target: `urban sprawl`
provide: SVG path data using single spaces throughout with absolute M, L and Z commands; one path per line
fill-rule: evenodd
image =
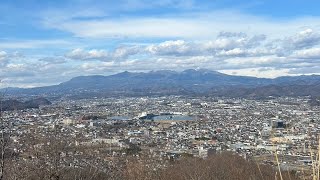
M 1 114 L 6 126 L 3 131 L 9 134 L 12 141 L 13 154 L 19 154 L 19 159 L 25 162 L 39 161 L 37 157 L 37 149 L 43 149 L 54 144 L 54 140 L 65 141 L 59 156 L 65 164 L 58 166 L 79 166 L 87 164 L 97 167 L 101 164 L 113 164 L 122 157 L 135 156 L 148 156 L 157 161 L 165 161 L 176 160 L 183 156 L 206 158 L 212 154 L 228 151 L 238 154 L 247 159 L 253 159 L 262 164 L 269 164 L 283 169 L 299 171 L 303 169 L 307 171 L 311 169 L 313 158 L 316 158 L 319 141 L 318 135 L 319 131 L 320 110 L 319 106 L 309 106 L 309 97 L 296 98 L 284 97 L 278 98 L 272 97 L 261 100 L 201 97 L 168 96 L 164 97 L 146 97 L 100 98 L 73 100 L 60 100 L 52 101 L 52 105 L 42 106 L 38 109 L 33 109 L 6 111 Z M 161 166 L 164 162 L 156 165 Z

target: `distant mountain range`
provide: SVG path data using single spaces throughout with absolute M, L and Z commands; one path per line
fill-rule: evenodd
M 57 85 L 27 89 L 15 88 L 9 88 L 5 90 L 9 93 L 24 95 L 48 95 L 65 96 L 84 97 L 91 96 L 128 95 L 207 95 L 218 96 L 241 97 L 256 97 L 279 96 L 320 96 L 320 76 L 316 75 L 290 76 L 280 77 L 273 79 L 242 76 L 229 75 L 205 69 L 189 69 L 181 72 L 167 70 L 153 71 L 145 73 L 141 72 L 124 72 L 108 76 L 102 76 L 98 75 L 90 76 L 82 76 L 76 77 L 68 81 Z

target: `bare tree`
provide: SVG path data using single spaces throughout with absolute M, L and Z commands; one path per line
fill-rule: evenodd
M 0 162 L 0 180 L 4 179 L 5 170 L 6 164 L 7 159 L 9 158 L 8 155 L 9 153 L 7 152 L 9 147 L 10 137 L 11 133 L 10 131 L 9 122 L 6 122 L 3 117 L 3 104 L 4 94 L 0 94 L 0 129 L 1 133 L 0 138 L 0 149 L 1 153 Z
M 0 166 L 0 180 L 2 180 L 4 176 L 5 159 L 5 147 L 6 145 L 4 133 L 4 121 L 2 113 L 3 101 L 2 102 L 3 97 L 1 95 L 0 100 L 0 116 L 1 136 L 0 144 L 1 148 L 1 157 L 0 161 L 1 159 Z
M 1 129 L 0 146 L 1 150 L 0 165 L 0 180 L 2 180 L 4 176 L 5 160 L 5 153 L 6 147 L 8 142 L 5 136 L 5 125 L 3 117 L 3 95 L 1 95 L 0 98 L 0 123 Z

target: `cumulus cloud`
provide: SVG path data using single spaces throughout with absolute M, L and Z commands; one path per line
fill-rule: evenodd
M 241 36 L 223 36 L 219 35 L 218 38 L 212 41 L 207 42 L 205 45 L 206 48 L 213 50 L 225 50 L 223 51 L 231 50 L 237 48 L 250 48 L 258 46 L 266 39 L 266 36 L 265 35 L 247 36 L 246 34 L 242 33 L 241 32 Z
M 283 20 L 258 16 L 231 9 L 222 10 L 217 7 L 208 7 L 196 9 L 195 5 L 202 4 L 192 0 L 166 0 L 160 1 L 132 0 L 119 0 L 123 3 L 105 2 L 99 7 L 88 1 L 82 1 L 80 6 L 75 7 L 73 2 L 70 7 L 40 10 L 40 22 L 35 21 L 33 25 L 41 26 L 47 30 L 54 32 L 54 39 L 28 39 L 3 39 L 0 43 L 0 77 L 5 77 L 12 87 L 15 82 L 20 85 L 25 83 L 29 85 L 58 83 L 78 75 L 105 74 L 127 70 L 134 71 L 143 71 L 165 69 L 180 70 L 199 67 L 212 69 L 232 74 L 270 77 L 298 73 L 315 72 L 319 70 L 320 48 L 320 17 L 299 17 Z M 163 9 L 153 16 L 144 16 L 132 11 L 143 10 L 148 11 L 155 7 Z M 14 51 L 28 52 L 26 57 Z M 175 9 L 174 14 L 167 10 L 166 8 Z M 115 17 L 120 11 L 124 15 L 120 17 Z M 47 52 L 54 52 L 53 56 Z
M 83 49 L 79 48 L 73 50 L 72 51 L 65 54 L 66 57 L 71 59 L 80 60 L 104 60 L 108 58 L 109 56 L 108 52 L 107 52 L 104 50 L 98 50 L 94 49 L 87 51 Z
M 320 32 L 310 28 L 307 28 L 293 35 L 287 35 L 286 37 L 269 41 L 267 45 L 266 44 L 266 48 L 273 50 L 278 56 L 289 56 L 296 52 L 297 51 L 314 47 L 320 44 Z
M 17 51 L 8 53 L 9 52 L 3 51 L 0 50 L 0 67 L 4 67 L 9 64 L 11 60 L 16 59 L 22 58 L 24 55 L 22 53 L 18 52 Z
M 8 64 L 6 67 L 6 72 L 7 72 L 5 76 L 8 77 L 15 77 L 24 76 L 22 77 L 29 76 L 34 76 L 34 73 L 30 70 L 30 66 L 23 64 Z
M 261 57 L 240 58 L 234 58 L 226 59 L 225 61 L 227 64 L 227 66 L 238 66 L 239 69 L 243 68 L 254 67 L 264 67 L 269 66 L 273 67 L 278 66 L 281 64 L 287 63 L 288 61 L 288 59 L 283 57 L 271 56 L 263 56 Z
M 235 69 L 221 70 L 222 73 L 230 74 L 235 75 L 249 76 L 262 77 L 274 78 L 285 75 L 290 75 L 289 73 L 290 69 L 285 68 L 281 69 L 277 68 L 245 68 L 241 69 Z
M 313 48 L 309 49 L 305 49 L 297 51 L 293 53 L 293 57 L 295 57 L 301 59 L 316 59 L 320 60 L 320 48 Z
M 197 42 L 181 40 L 170 41 L 166 41 L 162 43 L 151 45 L 146 47 L 146 51 L 154 55 L 165 56 L 199 56 L 207 55 L 212 56 L 210 55 L 225 56 L 237 56 L 250 55 L 252 52 L 258 55 L 259 51 L 264 54 L 268 53 L 265 51 L 263 52 L 257 49 L 252 49 L 253 47 L 257 47 L 266 39 L 266 35 L 249 36 L 244 33 L 223 32 L 218 35 L 216 39 L 208 41 Z
M 11 62 L 4 67 L 0 68 L 0 78 L 1 80 L 0 87 L 31 87 L 48 85 L 53 84 L 57 84 L 79 75 L 84 72 L 76 68 L 78 67 L 72 65 L 66 66 L 63 64 L 50 64 L 45 62 L 43 63 L 36 59 L 27 59 L 30 61 L 20 62 Z
M 235 49 L 227 50 L 223 50 L 218 53 L 217 54 L 217 55 L 222 56 L 236 56 L 240 57 L 245 55 L 246 53 L 246 51 L 242 49 L 238 48 L 233 48 Z
M 82 60 L 96 60 L 104 62 L 112 62 L 103 65 L 100 69 L 104 67 L 111 67 L 121 69 L 121 68 L 131 66 L 138 69 L 140 64 L 150 67 L 157 66 L 160 68 L 167 68 L 172 69 L 186 67 L 184 68 L 201 67 L 210 67 L 216 70 L 231 69 L 256 68 L 295 68 L 301 66 L 309 66 L 316 61 L 310 61 L 303 63 L 300 59 L 319 58 L 319 48 L 307 48 L 312 44 L 314 47 L 320 43 L 304 43 L 298 46 L 303 49 L 297 49 L 298 45 L 279 46 L 288 42 L 288 40 L 298 36 L 301 38 L 295 43 L 302 42 L 311 42 L 309 38 L 315 39 L 317 32 L 307 29 L 296 34 L 279 39 L 274 40 L 265 35 L 249 35 L 242 32 L 238 33 L 230 32 L 222 32 L 213 39 L 200 41 L 174 40 L 151 44 L 137 45 L 123 45 L 111 50 L 96 49 L 92 50 L 76 49 L 66 54 L 66 58 Z M 87 69 L 94 69 L 92 62 L 89 67 L 86 63 Z M 309 41 L 304 41 L 301 39 L 309 39 Z M 169 64 L 171 68 L 164 65 Z
M 4 51 L 0 51 L 0 67 L 3 66 L 4 66 L 8 63 L 8 59 L 6 58 L 8 58 L 8 54 Z
M 137 55 L 135 54 L 143 53 L 143 50 L 141 46 L 137 46 L 136 45 L 132 46 L 121 46 L 115 49 L 113 53 L 111 53 L 111 57 L 114 59 L 119 60 L 127 59 L 130 56 Z
M 288 44 L 293 46 L 296 49 L 300 49 L 312 47 L 318 44 L 319 44 L 320 40 L 320 33 L 316 32 L 312 29 L 309 28 L 302 31 L 301 31 L 294 36 L 290 37 L 285 40 L 285 43 L 289 43 Z
M 159 44 L 152 45 L 148 46 L 145 48 L 146 52 L 153 54 L 151 55 L 170 56 L 181 56 L 194 55 L 198 54 L 200 50 L 199 47 L 196 46 L 196 44 L 184 41 L 185 40 L 177 40 L 175 41 L 166 41 Z
M 155 44 L 145 45 L 125 45 L 118 47 L 113 50 L 109 51 L 101 49 L 86 50 L 84 49 L 75 49 L 65 54 L 65 57 L 76 60 L 97 60 L 102 61 L 125 60 L 131 57 L 136 55 L 159 56 L 166 56 L 170 57 L 181 56 L 254 56 L 257 55 L 258 57 L 260 52 L 262 56 L 271 52 L 272 51 L 267 51 L 262 48 L 258 48 L 263 41 L 265 41 L 265 35 L 252 36 L 248 36 L 244 33 L 238 34 L 229 34 L 225 31 L 223 35 L 219 35 L 216 39 L 207 41 L 197 41 L 175 40 L 166 41 Z
M 137 46 L 121 46 L 110 52 L 106 50 L 100 49 L 95 49 L 87 50 L 79 48 L 78 48 L 66 53 L 64 57 L 75 60 L 92 60 L 107 61 L 120 60 L 124 60 L 131 56 L 135 55 L 142 52 L 143 50 L 141 47 Z
M 157 62 L 166 59 L 173 67 L 175 63 L 179 66 L 192 63 L 199 64 L 203 62 L 216 64 L 215 68 L 226 69 L 234 68 L 238 65 L 238 68 L 259 67 L 285 67 L 302 65 L 306 65 L 296 59 L 307 58 L 318 58 L 318 48 L 309 49 L 303 48 L 313 45 L 317 45 L 316 41 L 310 41 L 316 39 L 317 32 L 310 29 L 306 29 L 294 35 L 286 37 L 282 39 L 274 40 L 269 38 L 265 35 L 255 35 L 251 36 L 244 33 L 226 32 L 222 32 L 217 35 L 215 39 L 200 41 L 174 40 L 161 42 L 156 44 L 132 45 L 123 45 L 118 47 L 113 50 L 93 49 L 94 50 L 76 49 L 66 53 L 65 57 L 76 60 L 96 60 L 106 62 L 113 62 L 112 66 L 121 67 L 121 63 L 124 64 L 133 61 L 126 66 L 133 66 L 138 62 L 146 61 L 150 59 L 158 58 Z M 301 38 L 294 43 L 303 42 L 313 42 L 311 43 L 303 43 L 299 45 L 302 50 L 296 50 L 297 45 L 291 46 L 283 46 L 279 49 L 279 44 L 285 44 L 290 39 L 295 40 L 294 36 Z M 219 62 L 224 62 L 224 65 L 217 65 Z M 136 60 L 132 59 L 137 56 Z M 163 63 L 159 65 L 163 66 Z M 114 63 L 119 61 L 119 63 Z
M 113 49 L 93 49 L 77 48 L 56 56 L 48 56 L 29 58 L 17 53 L 9 53 L 4 51 L 0 51 L 0 77 L 5 77 L 6 82 L 13 83 L 15 77 L 20 83 L 25 82 L 33 85 L 35 81 L 53 83 L 58 83 L 79 75 L 103 74 L 106 75 L 126 70 L 133 71 L 142 71 L 166 69 L 179 70 L 194 68 L 207 68 L 231 74 L 244 75 L 250 75 L 262 77 L 274 77 L 282 75 L 289 75 L 303 73 L 313 72 L 317 71 L 319 66 L 320 50 L 320 43 L 317 39 L 318 31 L 307 28 L 297 33 L 288 34 L 286 37 L 275 39 L 267 35 L 252 35 L 241 32 L 220 32 L 217 36 L 203 40 L 192 40 L 184 39 L 168 40 L 156 43 L 148 44 L 131 43 L 119 45 Z M 25 60 L 11 60 L 23 57 Z

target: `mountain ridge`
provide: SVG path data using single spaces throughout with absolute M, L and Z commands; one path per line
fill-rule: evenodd
M 23 94 L 41 95 L 42 94 L 56 94 L 60 95 L 77 94 L 102 94 L 142 94 L 186 94 L 209 94 L 223 96 L 231 96 L 235 94 L 241 94 L 235 90 L 240 88 L 244 94 L 240 96 L 247 96 L 257 94 L 265 96 L 274 94 L 277 95 L 317 95 L 320 82 L 320 75 L 285 76 L 276 78 L 263 78 L 244 76 L 227 75 L 219 72 L 206 69 L 187 69 L 180 72 L 169 70 L 164 70 L 145 72 L 130 72 L 126 71 L 108 76 L 99 75 L 83 76 L 78 76 L 56 85 L 24 89 L 8 88 L 13 92 Z M 309 94 L 298 92 L 300 89 L 311 93 Z M 310 89 L 305 90 L 304 86 Z

